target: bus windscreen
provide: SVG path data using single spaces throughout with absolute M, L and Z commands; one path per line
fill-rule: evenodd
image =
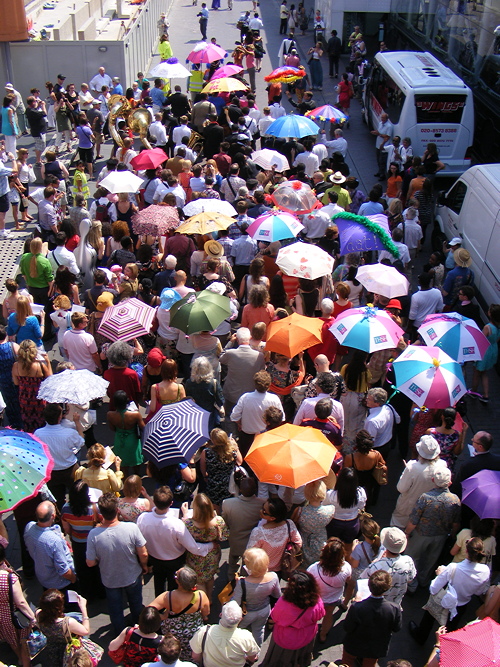
M 438 94 L 440 95 L 425 94 L 421 95 L 415 94 L 416 119 L 418 124 L 435 123 L 441 124 L 445 123 L 460 124 L 462 119 L 463 110 L 466 103 L 466 95 L 454 94 L 446 95 Z

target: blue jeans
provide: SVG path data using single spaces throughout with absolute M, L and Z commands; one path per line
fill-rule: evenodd
M 143 607 L 142 596 L 142 573 L 131 585 L 118 588 L 111 588 L 105 587 L 108 604 L 108 608 L 109 614 L 115 633 L 118 634 L 126 627 L 123 610 L 123 593 L 125 593 L 132 616 L 132 624 L 138 623 L 140 613 Z

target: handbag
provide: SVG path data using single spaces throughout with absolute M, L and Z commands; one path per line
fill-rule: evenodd
M 378 461 L 374 468 L 372 470 L 372 475 L 376 482 L 380 485 L 385 485 L 388 483 L 387 470 L 387 466 Z
M 31 659 L 35 658 L 37 655 L 43 651 L 47 644 L 47 638 L 39 628 L 33 628 L 30 633 L 27 639 L 27 645 L 28 649 Z
M 33 168 L 30 164 L 28 167 L 28 179 L 29 183 L 34 183 L 36 180 L 36 176 Z
M 127 631 L 125 638 L 123 642 L 120 647 L 114 650 L 108 649 L 108 654 L 115 664 L 120 664 L 124 659 L 127 647 L 130 641 L 131 636 L 134 630 L 134 627 L 130 627 Z
M 302 565 L 303 557 L 301 547 L 295 543 L 291 541 L 291 534 L 290 523 L 287 519 L 288 537 L 280 563 L 281 576 L 286 582 L 292 573 Z
M 82 649 L 86 650 L 91 660 L 93 667 L 96 667 L 100 660 L 104 652 L 104 649 L 88 638 L 79 636 L 73 637 L 69 629 L 67 617 L 63 622 L 65 623 L 65 635 L 67 639 L 67 643 L 63 659 L 63 667 L 67 667 L 70 661 L 76 652 Z
M 9 604 L 11 617 L 11 621 L 14 627 L 20 630 L 29 627 L 31 623 L 31 619 L 26 616 L 22 611 L 14 607 L 13 586 L 12 578 L 12 574 L 10 571 L 8 574 L 9 598 Z
M 456 565 L 450 577 L 448 584 L 435 594 L 431 593 L 427 602 L 422 608 L 430 613 L 438 622 L 441 626 L 446 624 L 448 620 L 448 616 L 451 610 L 453 616 L 456 615 L 456 611 L 453 615 L 456 605 L 457 599 L 457 594 L 455 589 L 452 585 L 453 578 L 456 570 Z
M 230 601 L 234 592 L 236 584 L 239 579 L 239 575 L 236 573 L 234 579 L 228 582 L 218 595 L 219 602 L 223 605 Z

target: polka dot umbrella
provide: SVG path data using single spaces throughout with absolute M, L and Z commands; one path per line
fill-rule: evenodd
M 8 428 L 0 429 L 0 512 L 13 509 L 21 503 L 37 494 L 44 483 L 49 480 L 53 465 L 53 460 L 47 445 L 31 434 Z

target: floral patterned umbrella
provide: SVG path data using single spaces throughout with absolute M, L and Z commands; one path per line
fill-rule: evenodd
M 152 205 L 135 214 L 132 218 L 132 225 L 134 233 L 139 234 L 148 234 L 154 236 L 160 236 L 164 235 L 169 231 L 176 229 L 180 223 L 176 207 L 170 206 Z

